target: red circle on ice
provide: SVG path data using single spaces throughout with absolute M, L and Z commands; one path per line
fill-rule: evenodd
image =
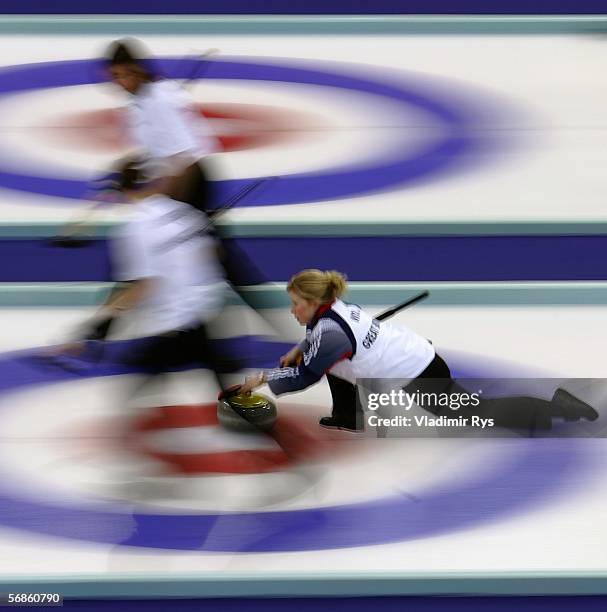
M 198 110 L 209 122 L 224 152 L 252 149 L 290 141 L 301 136 L 305 128 L 319 125 L 319 121 L 301 113 L 281 108 L 250 104 L 228 103 L 198 105 Z M 44 136 L 46 145 L 52 144 L 56 146 L 101 152 L 112 152 L 129 146 L 126 127 L 127 123 L 125 109 L 115 108 L 108 108 L 99 110 L 76 113 L 49 118 L 37 131 Z
M 223 430 L 217 419 L 216 405 L 180 405 L 156 407 L 133 421 L 125 438 L 131 449 L 162 462 L 174 473 L 193 475 L 216 474 L 251 474 L 277 471 L 313 457 L 318 457 L 336 450 L 336 444 L 342 437 L 320 429 L 315 421 L 292 415 L 280 414 L 272 430 L 267 433 L 240 433 Z M 194 451 L 190 448 L 179 448 L 179 429 L 189 429 L 189 438 L 199 433 L 201 449 Z M 165 444 L 158 444 L 158 435 L 173 434 L 174 442 L 171 448 L 167 449 Z M 204 447 L 204 438 L 210 435 L 216 438 L 208 451 Z

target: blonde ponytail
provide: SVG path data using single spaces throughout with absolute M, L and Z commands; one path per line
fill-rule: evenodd
M 321 303 L 330 303 L 336 299 L 341 297 L 347 290 L 347 281 L 346 276 L 335 270 L 323 271 L 316 269 L 306 269 L 293 276 L 288 283 L 287 290 L 292 291 L 308 301 L 316 300 Z
M 346 277 L 338 271 L 332 270 L 324 272 L 326 280 L 327 288 L 327 294 L 331 298 L 325 301 L 332 301 L 337 298 L 339 298 L 347 291 L 347 284 Z

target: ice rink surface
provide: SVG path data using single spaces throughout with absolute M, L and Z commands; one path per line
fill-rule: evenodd
M 133 406 L 126 400 L 137 376 L 92 370 L 78 376 L 29 360 L 32 350 L 61 340 L 64 333 L 91 311 L 80 307 L 49 308 L 33 303 L 0 310 L 0 579 L 45 578 L 193 578 L 244 573 L 253 577 L 341 575 L 512 573 L 581 575 L 607 572 L 606 488 L 607 447 L 599 434 L 607 411 L 602 385 L 571 384 L 602 413 L 588 437 L 469 439 L 377 439 L 371 429 L 363 436 L 319 430 L 316 420 L 330 409 L 326 383 L 278 401 L 280 436 L 227 432 L 214 419 L 215 385 L 208 372 L 197 370 L 175 374 Z M 184 58 L 210 46 L 220 49 L 214 69 L 189 86 L 227 147 L 217 158 L 223 181 L 278 175 L 279 180 L 225 217 L 224 222 L 269 227 L 277 223 L 314 226 L 464 223 L 575 224 L 605 222 L 607 95 L 600 78 L 606 59 L 605 40 L 597 36 L 295 36 L 153 36 L 145 40 L 158 56 Z M 85 202 L 69 195 L 129 147 L 120 132 L 122 97 L 108 85 L 92 84 L 92 68 L 73 85 L 74 61 L 93 59 L 110 36 L 0 38 L 0 217 L 2 225 L 58 223 L 74 217 Z M 487 304 L 421 304 L 394 318 L 430 338 L 456 372 L 561 380 L 606 378 L 604 304 Z M 258 318 L 234 307 L 229 337 L 264 333 Z M 284 308 L 269 313 L 285 335 L 272 341 L 295 342 L 301 333 Z M 117 223 L 125 211 L 107 210 L 97 219 Z M 376 300 L 369 310 L 382 311 Z

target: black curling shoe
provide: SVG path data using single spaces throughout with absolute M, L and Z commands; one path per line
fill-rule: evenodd
M 591 421 L 595 421 L 599 416 L 598 412 L 590 405 L 577 398 L 565 390 L 558 388 L 555 392 L 551 402 L 551 411 L 553 417 L 560 417 L 568 421 L 576 421 L 582 418 Z
M 355 423 L 339 421 L 339 420 L 333 417 L 322 417 L 319 421 L 320 426 L 325 428 L 332 429 L 342 430 L 357 433 L 362 433 L 364 429 L 363 427 L 357 427 Z

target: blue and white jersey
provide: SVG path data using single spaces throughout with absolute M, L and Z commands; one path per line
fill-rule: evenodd
M 326 372 L 353 383 L 359 378 L 396 379 L 411 379 L 417 377 L 433 360 L 435 353 L 433 346 L 424 338 L 405 326 L 396 326 L 373 319 L 358 306 L 335 300 L 330 306 L 321 308 L 307 330 L 306 339 L 299 345 L 303 352 L 303 361 L 296 367 L 278 368 L 265 372 L 272 393 L 278 395 L 303 389 L 317 382 Z

